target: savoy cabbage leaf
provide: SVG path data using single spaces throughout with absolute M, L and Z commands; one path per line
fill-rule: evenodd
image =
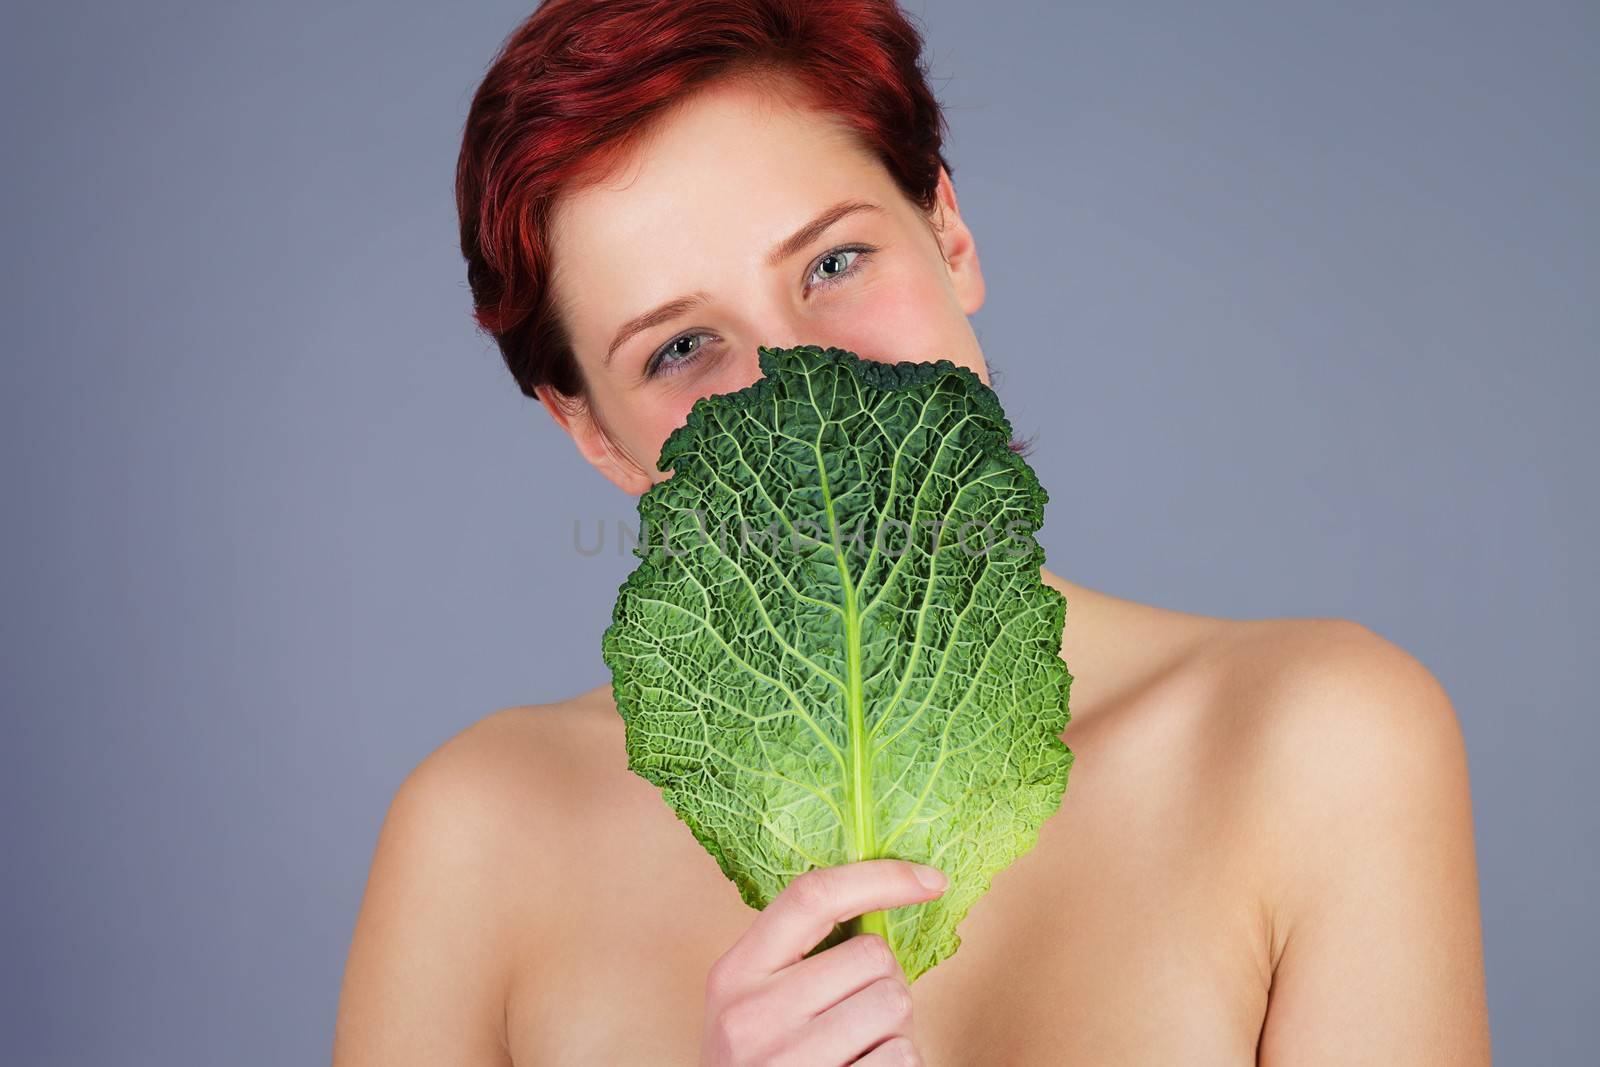
M 864 930 L 885 935 L 911 981 L 958 949 L 956 927 L 998 873 L 1035 845 L 1039 826 L 1062 802 L 1073 754 L 1058 736 L 1068 723 L 1071 674 L 1059 653 L 1067 601 L 1040 578 L 1044 552 L 1035 539 L 1048 495 L 1027 463 L 1010 449 L 1011 428 L 995 395 L 974 373 L 950 361 L 877 363 L 835 347 L 759 348 L 762 379 L 740 391 L 701 398 L 663 446 L 657 467 L 674 472 L 640 497 L 640 563 L 622 585 L 602 645 L 625 730 L 629 768 L 655 785 L 751 906 L 761 909 L 799 873 L 817 867 L 888 856 L 933 864 L 950 876 L 949 888 L 936 900 L 869 914 L 838 927 L 814 952 Z

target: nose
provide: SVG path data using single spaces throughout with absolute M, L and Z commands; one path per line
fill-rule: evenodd
M 914 358 L 884 350 L 880 343 L 864 338 L 856 338 L 838 330 L 801 326 L 797 327 L 791 324 L 780 331 L 768 331 L 759 335 L 755 343 L 768 348 L 793 348 L 805 346 L 814 346 L 822 349 L 835 348 L 848 351 L 865 360 L 889 363 Z M 767 338 L 783 338 L 775 341 Z
M 791 302 L 778 297 L 768 300 L 764 293 L 750 309 L 746 347 L 754 371 L 757 345 L 772 348 L 788 348 L 814 346 L 824 349 L 831 347 L 847 350 L 864 359 L 892 362 L 899 358 L 885 350 L 870 337 L 870 325 L 841 320 L 840 316 L 829 316 L 822 322 L 816 312 L 797 302 Z

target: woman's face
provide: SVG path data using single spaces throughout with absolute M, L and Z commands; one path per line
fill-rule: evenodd
M 735 80 L 703 89 L 658 123 L 617 174 L 564 196 L 552 218 L 553 296 L 569 331 L 589 396 L 579 413 L 569 415 L 545 386 L 539 397 L 589 461 L 623 490 L 637 495 L 670 475 L 654 468 L 662 445 L 700 397 L 746 387 L 760 377 L 756 347 L 835 346 L 881 361 L 950 359 L 989 381 L 983 355 L 967 317 L 982 305 L 984 288 L 973 240 L 960 218 L 948 175 L 941 170 L 938 207 L 931 219 L 903 195 L 888 173 L 832 115 L 791 105 L 768 90 Z

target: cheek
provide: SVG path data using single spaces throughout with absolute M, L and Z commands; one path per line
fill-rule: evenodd
M 672 432 L 685 424 L 691 409 L 700 394 L 685 392 L 662 399 L 660 403 L 652 407 L 647 417 L 641 418 L 638 423 L 640 435 L 646 438 L 643 446 L 640 450 L 641 462 L 652 472 L 662 447 Z M 706 393 L 726 391 L 720 385 L 713 389 L 708 389 Z
M 960 364 L 968 362 L 963 334 L 971 328 L 946 289 L 940 287 L 938 279 L 920 275 L 914 279 L 900 278 L 878 287 L 860 305 L 841 313 L 829 335 L 840 339 L 827 342 L 856 352 L 864 357 L 884 361 L 949 359 Z
M 730 350 L 721 351 L 706 359 L 707 366 L 692 368 L 665 379 L 659 394 L 652 402 L 650 421 L 653 429 L 658 432 L 657 444 L 663 444 L 671 431 L 685 423 L 694 403 L 705 396 L 738 391 L 756 382 L 761 377 L 755 344 L 776 343 L 764 340 L 757 342 L 739 342 Z
M 653 417 L 650 430 L 653 448 L 650 454 L 652 457 L 658 455 L 661 447 L 673 431 L 686 423 L 688 414 L 693 402 L 693 397 L 685 396 L 675 400 L 672 406 L 659 409 Z

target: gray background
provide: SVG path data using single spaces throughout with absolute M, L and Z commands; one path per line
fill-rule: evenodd
M 590 469 L 471 328 L 450 188 L 460 128 L 476 79 L 526 3 L 60 3 L 7 8 L 0 66 L 4 102 L 3 679 L 0 1056 L 14 1064 L 290 1064 L 326 1060 L 347 944 L 381 818 L 402 776 L 443 740 L 498 707 L 562 699 L 606 680 L 597 642 L 631 557 L 574 551 L 573 520 L 631 520 L 634 505 Z M 1595 625 L 1597 184 L 1596 8 L 1593 4 L 915 3 L 951 125 L 954 179 L 990 284 L 977 325 L 1000 391 L 1052 496 L 1043 536 L 1052 570 L 1095 588 L 1164 606 L 1230 617 L 1344 616 L 1364 623 L 1415 654 L 1450 690 L 1471 751 L 1494 1045 L 1505 1064 L 1584 1063 L 1596 1043 Z

